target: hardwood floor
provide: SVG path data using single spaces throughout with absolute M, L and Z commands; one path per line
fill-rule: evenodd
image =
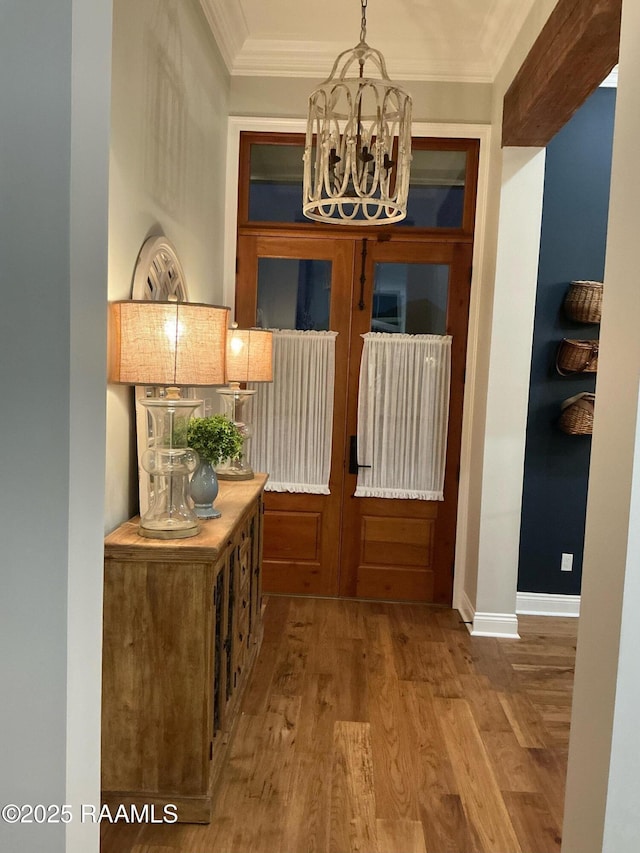
M 333 600 L 270 597 L 266 606 L 264 643 L 244 699 L 243 710 L 217 794 L 214 818 L 210 825 L 102 825 L 102 853 L 364 853 L 556 853 L 560 845 L 577 623 L 575 619 L 520 617 L 521 641 L 470 637 L 457 612 L 435 607 Z

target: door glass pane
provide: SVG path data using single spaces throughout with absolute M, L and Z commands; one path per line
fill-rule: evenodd
M 464 201 L 467 151 L 461 150 L 421 150 L 413 148 L 411 170 L 407 215 L 401 225 L 408 226 L 434 228 L 462 228 Z
M 444 264 L 399 263 L 375 263 L 375 273 L 371 331 L 414 334 L 431 334 L 442 335 L 446 334 L 446 321 L 449 275 L 449 266 Z
M 252 144 L 251 149 L 250 166 L 249 207 L 249 221 L 290 222 L 310 222 L 302 214 L 303 159 L 304 147 L 299 145 Z
M 260 258 L 258 264 L 257 325 L 266 328 L 328 331 L 329 327 L 332 266 L 331 261 L 307 259 L 273 258 Z

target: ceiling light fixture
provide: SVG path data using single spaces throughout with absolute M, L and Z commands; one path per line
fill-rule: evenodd
M 339 54 L 329 77 L 310 95 L 304 159 L 303 212 L 307 218 L 329 224 L 384 225 L 402 220 L 406 215 L 411 155 L 411 98 L 403 89 L 389 79 L 383 54 L 366 44 L 366 16 L 367 0 L 361 0 L 362 12 L 360 42 L 354 48 Z M 357 67 L 358 77 L 348 76 Z M 365 63 L 370 66 L 365 75 Z

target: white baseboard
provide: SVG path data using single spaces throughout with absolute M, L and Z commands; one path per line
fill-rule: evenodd
M 457 608 L 463 620 L 467 624 L 467 628 L 470 630 L 473 623 L 474 615 L 474 609 L 465 591 L 463 589 L 460 594 L 460 600 L 457 606 Z
M 516 613 L 524 615 L 578 617 L 580 612 L 580 595 L 569 595 L 525 592 L 517 592 Z
M 519 639 L 518 626 L 518 619 L 516 614 L 504 613 L 488 613 L 476 612 L 473 621 L 473 626 L 471 632 L 472 636 L 478 636 L 504 638 Z
M 457 607 L 471 635 L 478 637 L 490 637 L 519 639 L 517 615 L 508 613 L 486 613 L 476 612 L 466 593 L 462 591 L 460 595 L 460 599 Z

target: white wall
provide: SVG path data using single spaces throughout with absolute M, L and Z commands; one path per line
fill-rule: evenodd
M 70 343 L 70 428 L 69 563 L 67 605 L 68 646 L 67 651 L 67 755 L 66 802 L 72 805 L 76 818 L 67 826 L 66 853 L 87 853 L 99 845 L 99 826 L 77 820 L 81 803 L 100 803 L 101 670 L 103 563 L 104 459 L 106 436 L 106 315 L 108 216 L 108 190 L 112 0 L 74 0 L 72 42 L 71 184 Z
M 108 124 L 111 41 L 111 0 L 52 0 L 35 8 L 18 0 L 6 0 L 0 12 L 0 103 L 3 119 L 0 153 L 0 246 L 3 306 L 0 316 L 0 370 L 6 395 L 0 410 L 2 488 L 0 502 L 2 592 L 0 596 L 0 681 L 3 690 L 0 705 L 0 803 L 98 803 L 99 794 L 100 660 L 104 470 Z M 0 823 L 0 849 L 24 853 L 98 850 L 98 826 L 80 824 L 78 813 L 71 824 L 28 825 Z
M 637 242 L 640 231 L 638 140 L 640 132 L 640 6 L 625 1 L 623 8 L 603 305 L 587 509 L 581 604 L 562 850 L 566 853 L 635 853 L 640 835 L 640 810 L 638 786 L 640 680 L 639 673 L 640 624 L 637 613 L 640 602 L 640 421 L 638 417 L 640 381 L 640 290 L 638 286 Z
M 492 148 L 490 156 L 490 187 L 486 223 L 486 241 L 481 274 L 483 295 L 479 313 L 475 377 L 476 387 L 474 411 L 468 414 L 472 417 L 468 513 L 469 524 L 464 563 L 455 567 L 462 578 L 460 599 L 466 601 L 469 616 L 476 610 L 484 614 L 477 630 L 492 630 L 488 614 L 496 614 L 496 634 L 503 616 L 512 624 L 504 633 L 516 633 L 515 596 L 517 581 L 517 544 L 519 533 L 528 383 L 536 283 L 535 274 L 540 233 L 539 207 L 543 188 L 543 165 L 536 152 L 506 154 L 501 147 L 502 112 L 504 95 L 558 0 L 538 0 L 532 9 L 494 83 L 492 114 Z M 511 241 L 515 239 L 522 255 L 514 269 Z M 530 194 L 531 208 L 521 195 L 525 191 Z
M 415 121 L 482 124 L 491 121 L 492 89 L 491 84 L 418 81 L 398 82 L 411 94 L 413 101 L 413 117 Z M 308 99 L 311 92 L 320 81 L 308 78 L 270 77 L 255 77 L 239 76 L 232 78 L 230 112 L 235 115 L 281 117 L 306 117 Z M 393 80 L 393 69 L 389 68 Z M 328 66 L 327 75 L 332 70 Z
M 499 229 L 494 284 L 482 467 L 485 475 L 482 484 L 477 564 L 478 568 L 473 634 L 510 635 L 517 636 L 516 595 L 528 390 L 538 265 L 538 250 L 541 225 L 545 150 L 521 148 L 503 150 Z
M 150 235 L 165 234 L 175 246 L 184 269 L 190 300 L 217 303 L 222 301 L 223 238 L 226 137 L 229 91 L 228 76 L 197 0 L 114 0 L 112 124 L 109 218 L 109 300 L 130 298 L 134 265 L 142 243 Z M 137 510 L 137 478 L 132 423 L 132 390 L 110 385 L 107 398 L 108 417 L 105 531 L 110 531 Z

